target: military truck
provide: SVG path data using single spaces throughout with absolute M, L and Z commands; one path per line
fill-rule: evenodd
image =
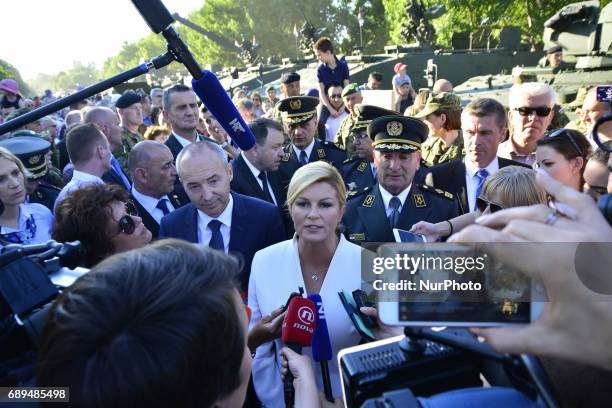
M 543 82 L 551 85 L 557 94 L 559 103 L 566 107 L 571 119 L 571 104 L 576 98 L 581 89 L 587 89 L 594 86 L 612 83 L 612 2 L 600 10 L 599 1 L 585 1 L 567 5 L 560 10 L 545 23 L 543 39 L 545 49 L 555 46 L 563 47 L 563 64 L 557 69 L 532 65 L 514 67 L 510 75 L 488 75 L 473 77 L 454 89 L 466 103 L 476 97 L 494 97 L 507 106 L 509 91 L 513 84 L 527 82 Z M 579 100 L 573 107 L 581 105 Z

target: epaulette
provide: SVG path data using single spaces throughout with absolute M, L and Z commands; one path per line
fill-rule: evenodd
M 424 191 L 435 193 L 441 196 L 450 200 L 454 200 L 454 195 L 451 193 L 431 186 L 424 184 L 419 184 L 419 188 Z
M 340 151 L 344 152 L 345 150 L 343 147 L 339 146 L 333 142 L 329 141 L 323 141 L 322 143 L 324 146 L 333 148 Z
M 43 187 L 48 189 L 58 191 L 58 193 L 62 189 L 58 187 L 49 183 L 42 181 L 39 182 L 39 187 Z
M 345 159 L 342 163 L 343 164 L 347 164 L 358 160 L 362 160 L 357 156 L 354 157 Z
M 358 190 L 354 190 L 348 191 L 347 196 L 348 199 L 350 199 L 361 196 L 362 195 L 371 191 L 372 189 L 372 187 L 365 187 L 364 189 Z
M 422 158 L 420 162 L 421 166 L 426 167 L 426 168 L 431 167 L 428 163 L 428 162 L 423 159 Z

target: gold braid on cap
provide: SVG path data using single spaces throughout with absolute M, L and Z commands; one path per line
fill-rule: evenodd
M 379 145 L 387 144 L 404 145 L 409 145 L 415 147 L 419 150 L 421 148 L 421 144 L 410 140 L 394 138 L 386 138 L 388 139 L 383 139 L 375 141 L 372 144 L 373 148 Z

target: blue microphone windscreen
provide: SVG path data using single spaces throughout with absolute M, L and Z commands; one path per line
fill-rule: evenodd
M 330 360 L 332 359 L 332 348 L 327 325 L 321 296 L 318 294 L 312 294 L 307 297 L 316 305 L 316 325 L 314 337 L 311 343 L 313 360 L 317 361 Z
M 244 151 L 249 150 L 255 143 L 255 138 L 251 131 L 237 110 L 230 98 L 217 78 L 211 71 L 204 70 L 201 77 L 197 79 L 192 79 L 192 86 L 193 90 L 232 139 Z

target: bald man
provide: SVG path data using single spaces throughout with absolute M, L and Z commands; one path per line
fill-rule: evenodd
M 285 239 L 285 230 L 279 211 L 275 205 L 259 199 L 238 194 L 230 191 L 230 183 L 233 177 L 233 169 L 231 164 L 227 162 L 227 155 L 219 145 L 206 142 L 194 142 L 183 148 L 176 160 L 179 177 L 191 203 L 163 217 L 160 224 L 159 238 L 178 238 L 194 243 L 199 243 L 229 253 L 236 252 L 242 255 L 244 266 L 240 276 L 241 287 L 246 295 L 252 259 L 256 252 Z
M 453 91 L 453 86 L 451 82 L 446 79 L 438 79 L 434 84 L 432 92 L 434 93 L 447 92 L 452 93 Z

